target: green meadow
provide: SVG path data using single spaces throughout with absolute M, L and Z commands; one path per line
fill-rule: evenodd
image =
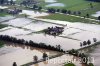
M 55 8 L 55 9 L 66 9 L 66 10 L 71 10 L 71 12 L 75 12 L 76 11 L 77 12 L 77 11 L 80 11 L 81 12 L 81 17 L 83 17 L 86 16 L 86 14 L 89 14 L 90 18 L 92 18 L 92 19 L 97 19 L 97 17 L 94 17 L 90 15 L 95 14 L 97 11 L 100 11 L 100 3 L 98 2 L 87 1 L 87 0 L 57 0 L 58 3 L 62 3 L 66 5 L 64 7 L 59 7 L 59 6 L 58 7 L 54 7 L 53 6 L 48 8 Z M 71 21 L 71 22 L 85 22 L 85 23 L 92 23 L 97 21 L 91 21 L 91 20 L 83 19 L 83 18 L 78 18 L 78 17 L 70 16 L 70 15 L 52 14 L 48 16 L 45 16 L 45 17 L 41 17 L 45 19 L 46 18 L 46 19 L 63 20 L 63 21 Z M 47 5 L 48 3 L 44 3 L 44 2 L 42 2 L 42 5 L 44 5 L 44 4 Z M 92 3 L 93 6 L 93 8 L 91 8 L 90 3 Z M 45 6 L 42 7 L 46 8 Z M 55 17 L 55 18 L 52 18 Z M 43 0 L 42 0 L 43 1 Z M 49 3 L 50 4 L 50 3 Z

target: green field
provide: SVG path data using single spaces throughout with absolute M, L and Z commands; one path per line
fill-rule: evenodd
M 64 8 L 66 8 L 66 9 L 75 11 L 82 10 L 88 8 L 90 8 L 90 5 L 88 4 L 93 3 L 93 5 L 99 4 L 96 2 L 92 2 L 84 0 L 59 0 L 57 1 L 66 5 Z
M 50 7 L 50 8 L 55 8 L 55 9 L 58 9 L 59 8 L 59 9 L 66 9 L 66 10 L 71 10 L 73 13 L 74 11 L 81 11 L 81 15 L 83 17 L 83 16 L 86 16 L 86 14 L 89 14 L 90 15 L 90 18 L 97 19 L 97 17 L 93 17 L 93 16 L 91 16 L 92 14 L 95 14 L 97 11 L 100 11 L 100 3 L 97 2 L 87 1 L 86 0 L 57 0 L 59 3 L 62 3 L 66 5 L 66 6 L 61 8 L 61 7 Z M 63 20 L 63 21 L 70 21 L 70 22 L 85 22 L 85 23 L 93 23 L 95 21 L 87 20 L 87 19 L 77 18 L 77 17 L 74 17 L 69 15 L 69 16 L 66 16 L 66 15 L 61 15 L 61 14 L 52 14 L 53 15 L 45 16 L 45 17 L 41 17 L 45 19 Z M 90 7 L 90 3 L 92 3 L 93 6 L 93 8 Z M 42 2 L 42 5 L 44 5 L 45 4 L 46 5 L 47 3 L 44 3 Z M 45 6 L 43 6 L 45 8 Z M 43 1 L 43 0 L 42 0 Z M 54 18 L 55 17 L 55 18 Z
M 10 14 L 5 13 L 1 12 L 3 13 L 0 13 L 0 17 L 3 17 Z
M 69 10 L 75 11 L 82 10 L 88 8 L 90 8 L 90 5 L 88 4 L 92 3 L 94 6 L 99 5 L 100 5 L 100 3 L 96 2 L 94 2 L 83 0 L 57 0 L 57 3 L 62 3 L 66 6 L 64 7 L 58 7 L 60 6 L 56 7 L 49 7 L 52 8 L 57 8 L 64 9 L 62 8 Z M 42 2 L 40 2 L 41 7 L 42 5 L 45 9 L 45 5 L 49 4 L 51 3 L 45 3 L 45 0 L 44 1 L 43 3 L 43 0 L 38 0 Z
M 0 17 L 5 17 L 6 15 L 10 15 L 9 14 L 2 12 L 1 14 L 0 12 Z M 7 25 L 1 24 L 0 25 L 0 29 L 6 27 L 7 27 Z
M 57 8 L 62 9 L 71 10 L 71 12 L 77 11 L 81 11 L 81 16 L 83 17 L 87 15 L 85 14 L 89 14 L 90 16 L 90 18 L 97 19 L 97 18 L 90 15 L 97 13 L 95 12 L 100 11 L 100 6 L 99 8 L 100 4 L 100 3 L 96 2 L 89 1 L 83 0 L 57 0 L 57 3 L 62 3 L 66 5 L 65 7 L 49 7 L 52 8 L 59 9 Z M 99 24 L 100 22 L 99 23 L 98 22 L 94 21 L 88 20 L 89 19 L 80 18 L 68 15 L 60 14 L 53 14 L 49 15 L 41 18 L 48 19 L 60 20 L 64 21 L 77 22 L 90 23 L 94 23 L 95 22 L 97 25 L 97 23 Z M 43 7 L 44 9 L 48 9 L 44 6 L 51 3 L 45 3 L 45 0 L 36 0 L 41 3 L 37 5 L 39 5 Z M 27 8 L 17 6 L 18 8 L 23 9 L 29 9 Z M 93 8 L 90 7 L 90 3 L 94 4 L 93 5 Z M 17 3 L 19 3 L 23 1 L 17 0 Z M 11 7 L 13 7 L 12 5 Z
M 100 11 L 100 3 L 96 2 L 89 1 L 83 0 L 57 0 L 58 3 L 62 3 L 65 4 L 65 7 L 48 7 L 51 8 L 59 9 L 57 8 L 61 9 L 65 9 L 73 11 L 81 11 L 82 13 L 81 17 L 82 16 L 83 16 L 87 14 L 88 12 L 90 15 L 96 13 L 94 12 Z M 44 7 L 45 9 L 46 7 L 44 6 L 48 4 L 47 3 L 41 2 L 41 4 L 40 5 Z M 94 8 L 93 9 L 90 7 L 90 3 L 92 3 Z M 91 18 L 95 18 L 93 17 L 91 16 Z M 42 1 L 43 1 L 44 0 L 42 0 Z
M 0 41 L 0 49 L 4 44 L 4 42 L 2 41 Z
M 72 63 L 68 63 L 63 66 L 76 66 Z
M 6 25 L 0 24 L 0 29 L 8 26 Z
M 100 24 L 100 22 L 94 21 L 87 19 L 76 17 L 68 15 L 60 14 L 51 14 L 51 15 L 40 17 L 38 18 L 48 19 L 59 20 L 63 21 L 76 22 L 88 23 L 95 24 Z
M 91 15 L 92 14 L 94 14 L 98 11 L 100 11 L 100 3 L 96 2 L 89 1 L 85 0 L 57 0 L 57 3 L 62 3 L 66 5 L 63 7 L 61 7 L 57 6 L 59 7 L 55 7 L 51 6 L 53 7 L 48 7 L 49 8 L 62 9 L 71 10 L 72 12 L 75 11 L 81 11 L 82 15 L 80 16 L 85 16 L 87 13 L 90 14 L 90 19 L 91 18 L 96 18 L 92 16 Z M 45 3 L 45 0 L 36 0 L 40 3 L 38 5 L 43 7 L 45 9 L 47 9 L 47 7 L 45 7 L 47 5 L 52 3 Z M 92 8 L 90 7 L 90 3 L 92 3 L 94 8 Z M 22 0 L 17 0 L 17 4 L 18 3 L 22 2 Z

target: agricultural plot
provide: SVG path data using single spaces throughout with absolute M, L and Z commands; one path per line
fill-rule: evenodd
M 33 42 L 40 43 L 44 43 L 44 44 L 53 46 L 57 47 L 57 45 L 60 45 L 62 49 L 67 50 L 75 49 L 79 49 L 83 46 L 80 46 L 80 42 L 86 41 L 90 40 L 91 41 L 91 45 L 94 44 L 93 38 L 96 38 L 98 42 L 99 40 L 100 42 L 100 25 L 96 25 L 94 24 L 99 24 L 99 21 L 88 19 L 83 16 L 87 14 L 87 12 L 90 16 L 90 18 L 96 18 L 96 20 L 99 15 L 100 17 L 100 12 L 99 14 L 100 9 L 99 7 L 100 3 L 87 1 L 85 0 L 37 0 L 39 1 L 38 5 L 43 7 L 43 10 L 39 12 L 38 11 L 28 10 L 28 8 L 20 7 L 25 9 L 22 9 L 22 13 L 19 14 L 14 17 L 15 16 L 4 16 L 7 14 L 1 14 L 0 12 L 0 35 L 8 35 L 14 37 L 18 39 L 23 39 L 27 41 L 28 41 L 32 40 Z M 42 58 L 42 54 L 45 52 L 51 56 L 57 55 L 55 51 L 46 50 L 38 48 L 31 47 L 19 44 L 19 45 L 7 42 L 7 45 L 0 42 L 0 59 L 4 59 L 0 61 L 0 65 L 5 66 L 11 66 L 11 64 L 15 61 L 20 65 L 24 64 L 28 62 L 32 62 L 34 60 L 32 59 L 34 55 L 37 55 L 39 60 Z M 66 15 L 61 13 L 61 11 L 58 15 L 58 13 L 51 14 L 51 13 L 44 12 L 46 8 L 62 9 L 71 10 L 71 12 L 78 11 L 82 12 L 83 13 L 79 16 L 71 14 L 66 14 Z M 47 34 L 42 31 L 49 28 L 47 27 L 51 28 L 54 27 L 52 31 L 50 33 L 57 31 L 54 29 L 58 29 L 59 31 L 57 32 L 61 31 L 61 34 L 55 36 L 48 34 Z M 67 58 L 72 59 L 72 57 L 67 55 L 63 55 L 54 59 L 63 59 Z M 62 63 L 58 64 L 48 64 L 48 66 L 50 65 L 55 66 L 55 65 L 60 66 L 60 64 L 64 64 Z M 23 1 L 21 0 L 14 0 L 19 4 Z M 38 64 L 43 66 L 46 64 L 42 62 Z M 90 7 L 90 3 L 92 3 L 94 8 L 92 8 Z M 57 27 L 63 28 L 63 31 L 59 30 Z M 76 66 L 80 66 L 79 62 L 78 62 L 74 64 L 76 64 Z M 14 6 L 9 6 L 9 8 L 14 8 Z M 18 17 L 22 15 L 25 17 Z M 15 5 L 17 7 L 19 7 L 19 5 Z M 86 24 L 88 23 L 93 23 L 91 24 Z M 50 20 L 50 19 L 54 19 L 55 20 Z M 79 23 L 79 22 L 83 22 L 84 23 Z M 39 19 L 41 18 L 45 18 L 43 19 Z M 74 22 L 76 23 L 71 23 Z M 6 64 L 4 63 L 7 62 Z M 31 65 L 34 66 L 36 65 Z M 38 16 L 39 18 L 37 18 Z M 60 20 L 62 21 L 59 21 Z M 67 22 L 68 21 L 70 22 Z M 89 43 L 88 44 L 89 46 Z
M 32 32 L 26 31 L 22 29 L 15 28 L 13 27 L 14 28 L 1 32 L 0 33 L 2 35 L 7 35 L 14 36 L 18 36 L 30 33 Z
M 19 14 L 25 14 L 29 16 L 31 18 L 42 16 L 45 16 L 50 15 L 48 13 L 35 11 L 29 10 L 22 10 L 22 13 Z
M 17 27 L 21 27 L 26 25 L 32 22 L 30 19 L 20 18 L 16 18 L 18 19 L 14 19 L 7 22 L 2 23 L 5 24 L 11 25 Z
M 44 0 L 44 2 L 39 2 L 43 5 L 46 5 L 43 7 L 47 7 L 45 6 L 56 8 L 54 7 L 59 8 L 66 8 L 66 9 L 70 8 L 74 6 L 75 8 L 77 7 L 77 10 L 79 6 L 78 5 L 82 4 L 80 5 L 84 7 L 80 8 L 80 9 L 85 8 L 88 6 L 86 4 L 90 3 L 90 2 L 83 0 L 78 1 L 80 0 Z M 65 6 L 61 7 L 60 6 L 61 4 Z M 51 6 L 49 6 L 50 4 Z M 60 4 L 57 4 L 58 3 Z M 52 4 L 53 4 L 54 5 L 52 5 Z M 75 7 L 75 6 L 76 6 L 76 7 Z
M 33 56 L 36 55 L 37 55 L 39 60 L 40 58 L 41 60 L 43 52 L 45 52 L 51 56 L 56 55 L 57 55 L 57 52 L 53 51 L 46 50 L 42 49 L 39 49 L 27 46 L 22 46 L 10 44 L 6 45 L 4 47 L 0 48 L 0 59 L 3 59 L 1 60 L 0 61 L 0 65 L 5 66 L 12 66 L 13 61 L 15 61 L 19 64 L 17 65 L 20 66 L 28 62 L 32 62 L 33 60 Z M 4 63 L 7 62 L 6 64 Z M 27 57 L 28 57 L 28 58 L 27 59 Z M 23 59 L 24 59 L 24 60 L 23 61 Z
M 43 6 L 44 9 L 53 8 L 56 10 L 57 9 L 61 9 L 59 10 L 66 9 L 68 12 L 70 10 L 72 13 L 80 11 L 81 13 L 80 17 L 84 17 L 85 16 L 86 18 L 86 14 L 89 14 L 89 18 L 98 19 L 97 17 L 100 16 L 100 15 L 99 13 L 98 15 L 94 13 L 98 13 L 100 10 L 99 5 L 100 7 L 100 3 L 96 2 L 89 1 L 83 0 L 52 0 L 54 1 L 50 0 L 51 2 L 44 0 L 44 2 L 40 2 L 40 6 Z M 48 15 L 45 17 L 40 17 L 46 19 L 60 20 L 74 22 L 80 22 L 89 23 L 93 23 L 93 21 L 91 20 L 84 19 L 82 18 L 78 18 L 74 16 L 67 15 L 65 16 L 66 15 L 56 14 L 50 14 L 52 15 Z M 90 3 L 92 3 L 93 7 L 94 8 L 91 8 Z M 94 21 L 96 23 L 98 21 Z M 54 17 L 56 18 L 51 18 Z
M 4 21 L 7 21 L 11 19 L 12 19 L 16 18 L 12 16 L 6 16 L 8 15 L 0 17 L 0 23 Z
M 45 29 L 49 27 L 58 26 L 54 24 L 47 23 L 40 21 L 35 22 L 34 20 L 34 22 L 29 24 L 29 25 L 24 26 L 23 28 L 29 29 L 35 31 L 40 31 Z
M 55 46 L 60 44 L 63 49 L 68 50 L 73 48 L 75 49 L 79 49 L 80 47 L 80 42 L 86 41 L 89 40 L 94 41 L 91 39 L 96 38 L 99 40 L 100 40 L 99 37 L 100 37 L 99 35 L 100 31 L 99 30 L 100 26 L 98 25 L 91 24 L 75 23 L 69 23 L 68 21 L 68 26 L 64 26 L 64 32 L 60 35 L 55 37 L 51 35 L 52 36 L 48 35 L 43 34 L 45 33 L 39 32 L 39 33 L 37 32 L 45 29 L 48 27 L 57 26 L 61 26 L 63 25 L 54 24 L 47 22 L 48 23 L 41 21 L 37 21 L 29 19 L 19 18 L 21 19 L 17 18 L 12 20 L 11 20 L 7 22 L 4 22 L 5 25 L 5 23 L 7 24 L 12 27 L 14 27 L 7 30 L 2 29 L 0 29 L 5 31 L 1 31 L 0 34 L 1 35 L 8 35 L 16 37 L 20 39 L 31 40 L 32 40 L 37 43 L 44 43 L 48 45 L 50 44 L 51 45 Z M 83 36 L 88 35 L 85 37 Z M 22 22 L 23 20 L 24 22 L 24 23 Z M 56 20 L 55 22 L 57 22 Z M 94 28 L 94 32 L 93 30 Z M 24 25 L 26 26 L 23 26 Z

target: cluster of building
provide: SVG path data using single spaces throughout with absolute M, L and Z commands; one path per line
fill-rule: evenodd
M 21 2 L 20 5 L 24 5 L 27 6 L 35 4 L 38 4 L 40 2 L 37 0 L 25 0 Z
M 16 14 L 20 14 L 18 13 L 22 12 L 22 10 L 17 8 L 16 7 L 12 9 L 8 9 L 8 7 L 2 6 L 0 6 L 0 12 L 3 12 L 14 15 Z
M 15 5 L 15 1 L 17 0 L 0 0 L 0 4 L 3 5 Z
M 11 14 L 15 15 L 13 14 L 17 14 L 23 11 L 19 9 L 14 8 L 16 9 L 8 9 L 7 13 Z
M 64 27 L 60 27 L 57 26 L 53 27 L 48 27 L 48 28 L 44 30 L 45 34 L 53 35 L 56 36 L 62 34 L 63 30 L 64 32 Z

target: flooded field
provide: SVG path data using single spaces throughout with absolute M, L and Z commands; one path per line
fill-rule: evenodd
M 99 66 L 100 64 L 98 61 L 100 61 L 100 45 L 96 46 L 96 47 L 93 52 L 90 52 L 90 56 L 94 57 L 94 64 L 95 66 Z
M 0 32 L 1 35 L 9 35 L 13 36 L 24 35 L 32 32 L 28 31 L 26 31 L 22 29 L 14 28 L 14 27 L 11 29 L 9 29 L 2 32 Z
M 22 13 L 19 14 L 25 14 L 29 16 L 31 18 L 42 16 L 45 16 L 50 15 L 48 13 L 35 11 L 29 10 L 22 10 Z
M 46 3 L 48 4 L 44 6 L 47 7 L 64 7 L 66 5 L 62 3 L 60 3 L 56 0 L 45 0 L 45 4 Z
M 93 60 L 92 62 L 94 63 L 94 66 L 100 66 L 100 63 L 97 61 L 100 61 L 100 44 L 97 45 L 83 50 L 83 52 L 86 52 L 92 59 L 93 57 L 92 61 Z
M 40 31 L 49 27 L 54 27 L 59 25 L 47 23 L 40 21 L 34 21 L 34 22 L 27 25 L 22 28 L 24 28 L 29 29 L 35 31 Z
M 0 22 L 12 19 L 15 17 L 12 16 L 8 16 L 4 17 L 0 17 Z
M 94 14 L 91 15 L 95 17 L 96 17 L 100 16 L 100 11 L 99 11 Z
M 89 24 L 79 23 L 71 23 L 67 22 L 65 23 L 69 26 L 63 26 L 63 24 L 60 25 L 59 23 L 59 25 L 55 23 L 57 21 L 54 21 L 50 23 L 51 22 L 46 22 L 35 20 L 28 19 L 22 18 L 18 18 L 10 20 L 7 22 L 1 23 L 4 24 L 10 25 L 9 26 L 2 29 L 0 29 L 0 35 L 8 35 L 16 37 L 20 39 L 22 39 L 22 38 L 26 40 L 32 40 L 37 43 L 44 43 L 48 45 L 49 45 L 49 44 L 54 46 L 58 45 L 62 45 L 60 46 L 65 50 L 75 49 L 79 49 L 80 47 L 80 42 L 87 41 L 87 40 L 91 40 L 92 44 L 93 42 L 93 38 L 97 38 L 98 42 L 100 40 L 99 36 L 100 37 L 99 33 L 100 35 L 100 25 Z M 54 36 L 46 35 L 43 33 L 38 33 L 38 31 L 40 31 L 49 27 L 53 27 L 51 26 L 55 27 L 56 26 L 60 26 L 64 27 L 64 31 L 63 34 L 60 35 L 55 37 Z
M 46 7 L 62 7 L 66 6 L 62 3 L 54 3 L 46 5 Z
M 58 53 L 59 52 L 47 50 L 43 49 L 35 48 L 27 46 L 14 44 L 6 44 L 4 47 L 0 48 L 0 66 L 12 66 L 13 62 L 17 62 L 18 66 L 22 65 L 29 62 L 33 62 L 33 56 L 37 55 L 38 57 L 38 59 L 42 59 L 42 56 L 45 51 L 49 56 L 57 55 Z
M 77 59 L 71 55 L 65 54 L 67 55 L 63 55 L 59 57 L 52 59 L 49 60 L 44 62 L 41 62 L 37 64 L 31 65 L 32 66 L 63 66 L 65 62 L 68 62 L 74 59 Z M 82 66 L 79 61 L 74 61 L 76 62 L 72 62 L 77 66 Z M 58 62 L 61 60 L 67 60 L 64 62 L 65 61 Z M 56 62 L 53 62 L 54 61 Z
M 51 3 L 58 2 L 56 0 L 45 0 L 46 3 Z
M 22 38 L 26 40 L 30 40 L 30 39 L 34 41 L 35 42 L 39 43 L 43 42 L 41 43 L 46 43 L 48 46 L 49 44 L 54 46 L 59 45 L 61 45 L 61 49 L 62 48 L 65 50 L 69 50 L 73 48 L 76 49 L 80 48 L 80 46 L 79 41 L 66 38 L 60 37 L 56 37 L 42 34 L 34 34 L 30 35 L 18 36 L 15 37 L 20 38 Z M 73 45 L 73 46 L 72 47 L 72 45 Z
M 12 25 L 16 27 L 21 27 L 28 24 L 32 22 L 30 19 L 20 18 L 16 18 L 18 19 L 14 19 L 6 22 L 4 24 Z
M 60 45 L 61 45 L 61 48 L 65 50 L 76 49 L 82 48 L 80 46 L 80 42 L 87 41 L 87 40 L 91 40 L 92 44 L 94 43 L 93 40 L 93 38 L 97 38 L 98 41 L 100 41 L 100 25 L 89 24 L 79 23 L 74 23 L 59 21 L 48 21 L 50 22 L 36 20 L 32 19 L 20 18 L 16 18 L 14 19 L 10 19 L 9 21 L 5 21 L 1 23 L 3 24 L 7 24 L 9 26 L 1 29 L 0 30 L 0 35 L 7 35 L 15 37 L 20 39 L 31 40 L 37 43 L 44 43 L 48 45 L 49 45 L 49 44 L 53 46 Z M 41 60 L 43 52 L 45 52 L 51 56 L 54 55 L 58 54 L 57 53 L 53 51 L 51 51 L 40 49 L 24 46 L 20 46 L 12 44 L 6 44 L 4 47 L 0 48 L 0 59 L 3 59 L 0 61 L 0 65 L 3 66 L 11 66 L 12 63 L 16 61 L 18 64 L 19 65 L 25 64 L 26 63 L 31 62 L 34 60 L 32 59 L 34 55 L 37 55 Z M 64 27 L 64 31 L 61 35 L 57 36 L 53 36 L 44 34 L 45 33 L 39 32 L 39 31 L 43 30 L 49 27 L 54 27 L 57 26 Z M 64 63 L 56 64 L 50 64 L 43 62 L 40 63 L 35 65 L 31 65 L 34 66 L 41 66 L 39 65 L 45 66 L 45 65 L 49 66 L 53 65 L 53 66 L 62 64 Z M 94 53 L 90 55 L 96 58 L 96 61 L 100 60 L 97 58 L 99 54 L 96 55 L 94 51 Z M 60 57 L 58 58 L 65 58 L 70 57 L 65 55 Z M 79 61 L 78 63 L 74 63 L 78 66 L 80 66 Z M 98 47 L 96 51 L 98 51 L 99 53 Z M 96 62 L 95 64 L 100 64 Z M 6 64 L 4 63 L 7 62 Z M 67 23 L 67 27 L 66 25 Z

